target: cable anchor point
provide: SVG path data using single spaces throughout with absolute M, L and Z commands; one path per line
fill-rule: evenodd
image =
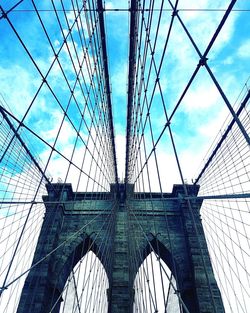
M 3 6 L 0 6 L 0 10 L 2 14 L 0 17 L 0 19 L 5 18 L 6 19 L 7 18 L 7 14 L 3 8 L 1 7 Z
M 203 56 L 202 58 L 201 56 L 200 62 L 199 60 L 198 66 L 205 66 L 207 63 L 208 58 Z
M 172 15 L 174 17 L 178 15 L 179 10 L 175 9 L 174 8 Z

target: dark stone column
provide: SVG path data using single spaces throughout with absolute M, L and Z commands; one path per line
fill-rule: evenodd
M 130 192 L 126 189 L 124 184 L 118 184 L 117 197 L 119 200 L 119 206 L 117 207 L 115 221 L 115 229 L 114 240 L 112 249 L 113 259 L 113 267 L 111 283 L 110 291 L 109 296 L 109 313 L 128 313 L 132 312 L 132 295 L 129 277 L 129 268 L 128 237 L 128 213 L 125 205 L 126 197 L 127 199 L 132 191 L 132 188 Z
M 17 313 L 30 313 L 28 312 L 44 313 L 50 311 L 56 299 L 59 299 L 58 303 L 53 311 L 54 312 L 59 312 L 60 300 L 59 296 L 61 292 L 50 282 L 50 277 L 52 276 L 50 262 L 52 257 L 48 257 L 33 268 L 29 273 L 24 285 Z M 57 235 L 61 228 L 62 218 L 63 215 L 61 206 L 53 207 L 48 206 L 38 241 L 32 265 L 34 265 L 50 252 L 52 251 L 57 242 Z
M 109 313 L 129 313 L 131 305 L 130 293 L 129 278 L 129 261 L 127 235 L 127 213 L 125 210 L 124 203 L 120 203 L 116 213 L 116 221 L 114 242 L 113 249 L 113 264 L 112 281 L 112 285 L 110 289 L 110 294 Z
M 190 262 L 193 280 L 191 281 L 192 285 L 188 290 L 183 290 L 182 297 L 185 303 L 191 306 L 197 303 L 197 311 L 200 313 L 225 313 L 224 308 L 220 292 L 215 279 L 210 258 L 203 228 L 201 221 L 200 214 L 201 201 L 197 199 L 190 200 L 189 201 L 182 199 L 184 200 L 179 200 L 183 218 L 186 241 Z M 189 194 L 193 196 L 197 194 L 198 190 L 193 190 L 190 185 Z M 184 197 L 184 191 L 179 193 L 179 197 Z M 191 303 L 190 302 L 191 297 L 193 299 Z

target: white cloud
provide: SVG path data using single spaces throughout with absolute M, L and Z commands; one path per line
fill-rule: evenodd
M 41 129 L 46 129 L 41 131 L 41 135 L 46 141 L 50 142 L 54 142 L 62 122 L 63 121 L 63 124 L 61 129 L 60 132 L 57 143 L 58 146 L 65 146 L 74 140 L 76 136 L 76 133 L 73 127 L 70 123 L 70 122 L 65 119 L 63 120 L 63 112 L 57 109 L 50 111 L 50 119 L 49 121 L 45 120 L 40 121 L 40 125 Z
M 127 92 L 127 72 L 128 74 L 127 62 L 122 62 L 116 67 L 114 73 L 113 73 L 111 78 L 112 88 L 112 92 L 116 94 L 114 95 L 121 97 L 125 97 Z
M 113 0 L 105 2 L 105 9 L 115 9 L 113 8 L 118 9 L 118 8 L 120 9 L 124 9 L 128 8 L 128 1 L 124 0 L 120 0 L 119 3 L 117 1 Z
M 250 56 L 250 40 L 247 40 L 243 42 L 238 49 L 237 54 L 239 57 L 244 58 L 248 58 L 249 60 Z
M 125 135 L 119 134 L 118 133 L 115 137 L 116 154 L 117 158 L 118 176 L 120 179 L 124 179 L 125 175 L 125 155 L 126 139 Z
M 109 10 L 114 9 L 114 6 L 112 1 L 107 1 L 105 4 L 105 9 Z
M 229 56 L 223 60 L 222 63 L 226 65 L 230 65 L 233 64 L 234 60 L 235 59 L 231 56 Z
M 196 43 L 198 47 L 201 51 L 203 53 L 219 24 L 222 18 L 226 11 L 215 11 L 211 12 L 201 11 L 195 11 L 195 9 L 213 9 L 217 8 L 222 9 L 226 9 L 228 6 L 228 1 L 224 0 L 216 1 L 216 5 L 212 0 L 202 0 L 198 2 L 191 2 L 187 0 L 183 0 L 179 5 L 179 9 L 194 9 L 194 11 L 180 11 L 180 14 L 190 33 Z M 221 49 L 225 48 L 226 43 L 228 43 L 232 37 L 234 30 L 236 21 L 239 15 L 236 11 L 230 15 L 219 34 L 211 50 L 210 57 L 211 57 L 218 53 Z M 185 40 L 188 40 L 187 35 Z
M 18 118 L 22 118 L 28 107 L 33 97 L 38 86 L 41 82 L 40 78 L 32 72 L 25 68 L 21 66 L 15 64 L 9 68 L 5 68 L 0 66 L 0 71 L 1 81 L 0 90 L 1 94 L 12 111 Z
M 220 98 L 218 91 L 214 85 L 204 82 L 202 82 L 195 88 L 188 91 L 183 104 L 183 108 L 186 112 L 190 113 L 195 111 L 198 112 L 201 110 L 205 110 L 212 109 L 217 105 Z M 205 111 L 200 111 L 203 112 Z
M 209 137 L 210 141 L 212 141 L 214 137 L 215 138 L 221 127 L 223 123 L 228 112 L 227 108 L 225 106 L 219 111 L 218 112 L 216 118 L 212 119 L 209 120 L 204 123 L 202 123 L 198 130 L 200 136 L 207 140 Z

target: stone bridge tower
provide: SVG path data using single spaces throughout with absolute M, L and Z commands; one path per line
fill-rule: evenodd
M 56 302 L 62 291 L 71 271 L 77 263 L 90 249 L 94 252 L 98 252 L 98 256 L 106 271 L 110 284 L 110 288 L 107 292 L 109 307 L 108 313 L 133 313 L 133 281 L 141 264 L 134 264 L 133 268 L 138 270 L 131 270 L 129 249 L 138 249 L 145 259 L 154 248 L 173 273 L 175 268 L 177 287 L 184 304 L 190 313 L 223 313 L 224 311 L 220 293 L 215 280 L 210 260 L 199 213 L 201 202 L 196 196 L 198 192 L 198 187 L 193 185 L 186 185 L 189 195 L 192 195 L 192 211 L 191 213 L 184 196 L 184 190 L 182 185 L 174 185 L 172 193 L 163 195 L 157 194 L 144 194 L 143 198 L 133 193 L 133 185 L 112 185 L 110 193 L 103 195 L 103 201 L 98 193 L 74 193 L 70 184 L 47 185 L 48 196 L 43 196 L 46 203 L 46 212 L 33 261 L 33 266 L 46 255 L 58 247 L 51 255 L 32 268 L 26 280 L 17 312 L 22 313 L 32 312 L 37 313 L 59 312 L 62 299 Z M 112 231 L 102 228 L 101 237 L 105 239 L 107 244 L 104 251 L 100 243 L 101 238 L 94 236 L 111 209 L 113 210 Z M 146 241 L 141 231 L 134 232 L 138 238 L 130 238 L 128 227 L 135 228 L 137 224 L 134 215 L 138 219 L 148 237 Z M 112 268 L 108 268 L 103 260 L 106 252 L 113 256 Z M 72 241 L 61 246 L 59 245 L 72 235 L 75 234 Z M 141 243 L 139 247 L 133 247 L 135 240 Z M 61 205 L 55 205 L 55 201 L 61 201 Z M 82 232 L 81 225 L 87 225 Z M 135 215 L 129 213 L 132 208 Z M 157 227 L 157 233 L 155 233 L 155 223 Z M 36 293 L 31 292 L 35 287 Z M 154 219 L 149 217 L 154 214 Z M 53 215 L 53 223 L 50 222 Z

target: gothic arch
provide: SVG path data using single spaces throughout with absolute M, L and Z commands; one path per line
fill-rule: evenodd
M 177 289 L 175 277 L 163 258 L 160 257 L 161 252 L 160 251 L 161 247 L 156 254 L 155 247 L 151 247 L 151 251 L 146 257 L 139 268 L 136 275 L 135 279 L 133 283 L 134 295 L 133 308 L 133 312 L 142 312 L 150 310 L 157 312 L 169 312 L 181 313 L 180 302 L 178 298 L 178 294 L 176 292 Z M 148 246 L 151 246 L 150 242 Z M 154 245 L 153 241 L 152 245 Z
M 100 259 L 97 254 L 93 250 L 95 249 L 88 249 L 85 254 L 83 254 L 81 259 L 74 265 L 68 277 L 63 290 L 62 295 L 63 301 L 60 306 L 60 313 L 65 312 L 74 312 L 79 310 L 84 311 L 96 313 L 108 311 L 108 300 L 107 293 L 109 289 L 110 283 L 108 278 L 107 273 Z M 98 301 L 96 301 L 96 297 L 98 294 Z
M 90 237 L 92 236 L 86 235 L 81 241 L 67 247 L 63 253 L 63 258 L 61 253 L 55 256 L 55 257 L 50 270 L 52 274 L 51 279 L 52 284 L 57 287 L 60 291 L 62 291 L 71 272 L 74 268 L 77 263 L 91 250 L 99 260 L 103 266 L 105 270 L 107 276 L 110 281 L 107 269 L 105 266 L 106 265 L 103 258 L 103 253 L 100 253 L 100 249 L 98 245 L 95 240 Z
M 168 249 L 160 240 L 155 237 L 148 243 L 148 244 L 144 250 L 143 257 L 144 255 L 144 261 L 148 255 L 153 251 L 165 262 L 175 277 L 174 262 L 173 257 L 171 253 Z
M 188 255 L 186 255 L 186 260 L 185 258 L 178 260 L 178 254 L 176 259 L 175 257 L 167 247 L 169 246 L 169 241 L 163 242 L 156 237 L 158 236 L 149 235 L 153 237 L 142 249 L 140 254 L 142 257 L 138 263 L 137 263 L 135 272 L 133 273 L 132 280 L 134 282 L 140 267 L 149 255 L 154 251 L 167 266 L 171 272 L 175 280 L 176 284 L 176 289 L 180 294 L 181 298 L 187 307 L 193 312 L 198 312 L 198 305 L 196 292 L 190 280 L 193 280 L 192 273 L 192 268 L 189 259 Z

